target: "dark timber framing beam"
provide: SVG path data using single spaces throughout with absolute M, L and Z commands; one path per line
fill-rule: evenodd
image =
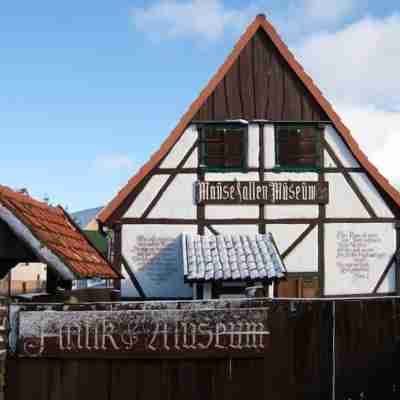
M 311 224 L 300 234 L 300 235 L 281 255 L 282 259 L 284 259 L 301 243 L 315 227 L 318 224 L 315 222 Z
M 396 252 L 390 259 L 382 274 L 373 290 L 372 294 L 376 294 L 380 287 L 396 260 L 396 258 L 397 250 Z
M 319 292 L 321 297 L 324 297 L 325 289 L 325 226 L 324 221 L 326 217 L 326 204 L 319 204 L 318 209 L 318 265 L 319 287 Z M 320 166 L 322 169 L 325 165 L 324 146 L 320 145 Z M 321 169 L 318 174 L 318 181 L 322 183 L 325 181 L 325 174 Z M 325 127 L 321 127 L 321 142 L 325 145 Z
M 196 208 L 196 214 L 197 222 L 196 220 L 197 228 L 197 232 L 200 236 L 205 234 L 205 205 L 197 203 Z M 205 179 L 205 174 L 204 169 L 200 167 L 201 161 L 201 145 L 197 145 L 197 152 L 198 156 L 197 181 L 202 183 Z M 200 143 L 202 138 L 201 136 L 203 133 L 200 127 L 197 131 L 199 136 L 198 137 L 197 142 Z
M 219 232 L 213 228 L 210 224 L 206 224 L 205 226 L 212 234 L 216 236 L 219 235 Z
M 152 175 L 168 175 L 177 173 L 180 174 L 198 174 L 198 168 L 191 168 L 181 168 L 180 169 L 174 168 L 156 168 L 152 173 Z M 319 170 L 325 173 L 341 173 L 345 172 L 352 173 L 365 173 L 364 169 L 357 167 L 348 167 L 350 168 L 342 167 L 326 167 Z M 266 173 L 277 172 L 277 168 L 268 168 L 250 167 L 245 170 L 248 172 L 260 172 Z
M 125 258 L 122 256 L 121 255 L 121 260 L 125 269 L 129 276 L 134 286 L 139 294 L 141 298 L 146 298 L 146 295 L 144 291 L 136 277 Z
M 367 218 L 325 218 L 320 220 L 317 218 L 306 218 L 268 219 L 261 220 L 257 218 L 249 219 L 242 219 L 204 219 L 203 221 L 204 225 L 256 225 L 261 223 L 270 224 L 286 224 L 303 225 L 321 222 L 326 223 L 394 223 L 398 220 L 394 218 L 377 218 L 373 219 Z M 122 218 L 118 223 L 127 224 L 141 224 L 148 225 L 161 224 L 184 225 L 198 225 L 198 219 L 184 219 L 162 218 Z
M 258 161 L 259 165 L 258 169 L 259 177 L 259 182 L 264 182 L 265 159 L 264 136 L 264 122 L 258 123 L 259 135 L 259 156 Z M 259 218 L 261 222 L 258 225 L 258 231 L 261 235 L 266 233 L 266 225 L 261 221 L 265 221 L 265 205 L 260 203 L 259 208 Z
M 122 244 L 122 225 L 120 224 L 116 224 L 113 228 L 114 235 L 113 246 L 114 247 L 112 255 L 112 264 L 115 270 L 119 272 L 121 272 Z M 121 283 L 119 278 L 118 280 L 114 280 L 114 288 L 120 290 L 121 288 Z
M 395 261 L 396 271 L 395 270 L 396 287 L 396 291 L 399 296 L 400 292 L 400 221 L 399 221 L 395 223 L 396 233 L 396 249 L 397 249 Z
M 162 186 L 160 190 L 147 207 L 145 211 L 143 212 L 142 217 L 142 218 L 146 218 L 150 213 L 158 202 L 162 196 L 174 179 L 179 172 L 179 168 L 183 167 L 183 166 L 197 147 L 198 143 L 198 141 L 196 140 L 179 163 L 175 172 L 170 175 L 166 181 Z
M 354 181 L 349 172 L 347 172 L 343 165 L 331 147 L 324 138 L 323 142 L 323 146 L 331 157 L 338 167 L 343 168 L 342 174 L 353 191 L 363 205 L 367 212 L 371 218 L 378 218 L 374 210 L 368 201 L 362 193 Z

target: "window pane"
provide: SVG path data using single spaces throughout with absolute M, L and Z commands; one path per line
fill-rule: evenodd
M 211 167 L 223 167 L 225 162 L 224 157 L 206 157 L 205 160 L 205 165 Z
M 243 152 L 242 143 L 242 136 L 239 132 L 235 132 L 233 133 L 227 133 L 225 136 L 225 142 L 224 140 L 225 148 L 225 154 L 228 158 L 232 156 L 239 157 L 241 157 Z
M 212 128 L 206 128 L 205 131 L 205 140 L 208 142 L 221 142 L 222 144 L 224 137 L 224 133 L 222 129 Z
M 206 145 L 206 156 L 217 157 L 223 157 L 224 155 L 224 144 L 222 143 L 218 143 L 208 142 Z
M 240 128 L 229 126 L 217 125 L 219 126 L 210 126 L 203 128 L 201 149 L 202 153 L 202 161 L 206 167 L 218 168 L 222 169 L 243 168 L 245 165 L 245 143 L 244 136 L 246 132 L 245 128 L 240 127 Z
M 319 137 L 316 133 L 316 128 L 311 126 L 299 127 L 289 127 L 279 127 L 277 134 L 277 142 L 278 154 L 277 161 L 280 166 L 294 167 L 298 166 L 305 167 L 313 167 L 318 165 L 318 143 Z

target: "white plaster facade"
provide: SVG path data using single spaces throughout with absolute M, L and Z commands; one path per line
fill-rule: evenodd
M 393 222 L 355 223 L 337 223 L 325 222 L 324 263 L 324 295 L 366 294 L 371 292 L 396 249 L 396 233 Z M 189 224 L 168 225 L 122 225 L 122 254 L 128 261 L 148 297 L 187 297 L 191 295 L 191 288 L 182 281 L 182 271 L 172 266 L 170 276 L 156 284 L 147 272 L 155 268 L 153 263 L 149 268 L 136 266 L 132 254 L 138 236 L 173 238 L 177 239 L 182 232 L 197 233 L 196 217 L 197 211 L 194 195 L 194 186 L 198 178 L 196 173 L 178 173 L 147 217 L 154 218 L 191 220 Z M 326 206 L 326 219 L 366 219 L 371 217 L 340 171 L 324 172 L 324 178 L 329 184 L 329 202 Z M 318 272 L 318 225 L 307 236 L 284 260 L 289 273 Z M 373 208 L 377 217 L 394 219 L 394 215 L 365 172 L 352 170 L 350 174 L 359 189 Z M 319 205 L 264 205 L 264 218 L 268 220 L 305 219 L 317 219 L 319 215 Z M 259 205 L 205 205 L 205 219 L 259 219 Z M 124 218 L 134 217 L 139 218 L 167 180 L 169 175 L 153 175 L 125 213 Z M 284 252 L 307 227 L 308 223 L 266 224 L 266 230 L 272 232 L 280 252 Z M 196 126 L 190 125 L 161 164 L 160 168 L 176 168 L 198 137 Z M 326 125 L 324 132 L 327 141 L 344 167 L 352 169 L 361 167 L 332 125 Z M 264 174 L 264 180 L 285 181 L 318 181 L 318 172 L 279 172 L 269 171 Z M 275 128 L 267 123 L 264 127 L 264 169 L 275 168 Z M 248 167 L 257 168 L 259 163 L 259 124 L 254 123 L 248 126 Z M 213 173 L 205 173 L 205 180 L 216 181 L 246 181 L 259 180 L 258 172 L 240 173 Z M 258 232 L 258 224 L 239 225 L 226 223 L 212 226 L 217 232 L 230 234 L 243 233 L 253 234 Z M 354 237 L 370 237 L 371 243 L 365 240 L 353 253 L 344 250 L 343 231 Z M 379 291 L 383 293 L 395 291 L 394 272 L 387 275 Z M 122 284 L 122 296 L 136 295 L 132 285 L 127 278 Z M 198 168 L 198 156 L 196 150 L 185 164 L 184 168 Z M 330 168 L 338 167 L 325 150 L 324 166 Z M 356 251 L 364 251 L 363 256 L 357 255 Z M 212 234 L 206 229 L 205 234 Z M 357 272 L 358 267 L 364 271 Z

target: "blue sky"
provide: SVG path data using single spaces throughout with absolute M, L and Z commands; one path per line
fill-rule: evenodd
M 0 127 L 2 134 L 2 156 L 0 160 L 0 183 L 15 188 L 27 187 L 31 194 L 42 199 L 47 195 L 53 203 L 65 206 L 71 211 L 105 204 L 154 152 L 227 55 L 249 21 L 259 12 L 265 12 L 292 49 L 342 115 L 372 160 L 397 184 L 395 148 L 400 145 L 400 92 L 399 67 L 400 9 L 396 1 L 337 0 L 331 4 L 320 0 L 267 1 L 257 0 L 247 2 L 220 0 L 77 1 L 59 2 L 43 0 L 37 1 L 4 2 L 0 7 L 0 41 L 2 60 L 0 67 Z

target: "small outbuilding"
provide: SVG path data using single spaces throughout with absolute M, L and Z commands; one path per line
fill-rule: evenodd
M 47 275 L 46 290 L 49 294 L 56 292 L 58 288 L 70 291 L 73 281 L 92 278 L 113 279 L 120 279 L 120 273 L 113 268 L 106 259 L 87 238 L 68 214 L 60 206 L 54 207 L 34 199 L 25 193 L 16 192 L 7 187 L 0 186 L 0 277 L 4 278 L 12 268 L 21 263 L 27 263 L 27 269 L 30 263 L 41 263 L 46 265 Z

